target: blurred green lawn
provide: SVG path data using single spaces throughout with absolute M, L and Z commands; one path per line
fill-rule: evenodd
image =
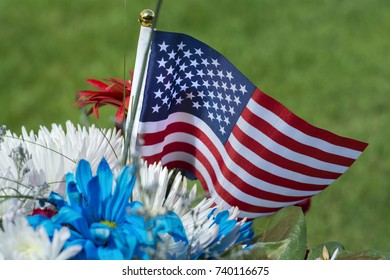
M 187 33 L 205 42 L 221 52 L 261 89 L 278 100 L 307 121 L 341 135 L 369 142 L 369 146 L 351 169 L 330 187 L 313 199 L 311 209 L 307 215 L 309 245 L 335 240 L 344 244 L 348 249 L 359 250 L 371 248 L 390 251 L 390 148 L 389 144 L 390 132 L 390 41 L 388 35 L 390 28 L 390 2 L 386 0 L 297 0 L 293 1 L 271 0 L 216 0 L 212 1 L 200 0 L 177 1 L 165 0 L 159 20 L 159 29 Z M 86 78 L 123 77 L 133 66 L 139 27 L 137 21 L 138 13 L 144 8 L 155 8 L 155 1 L 128 0 L 125 11 L 124 1 L 82 0 L 46 0 L 26 1 L 0 0 L 0 122 L 18 133 L 22 125 L 35 130 L 41 125 L 48 126 L 52 123 L 63 123 L 68 119 L 78 122 L 82 113 L 73 105 L 76 91 L 90 87 L 84 82 Z M 104 110 L 99 124 L 104 127 L 112 124 L 112 110 Z M 126 49 L 126 69 L 124 69 L 124 49 Z

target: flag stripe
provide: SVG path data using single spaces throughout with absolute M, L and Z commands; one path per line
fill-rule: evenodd
M 286 178 L 287 179 L 303 183 L 307 183 L 315 185 L 322 185 L 326 184 L 328 185 L 334 181 L 330 179 L 324 179 L 316 177 L 312 177 L 289 170 L 276 165 L 265 160 L 260 156 L 253 152 L 234 137 L 233 133 L 229 139 L 229 141 L 232 145 L 238 154 L 245 154 L 248 159 L 258 166 L 274 175 Z
M 185 134 L 186 142 L 193 144 L 196 143 L 202 145 L 202 148 L 209 150 L 210 154 L 214 154 L 214 157 L 218 157 L 218 153 L 222 153 L 220 159 L 224 164 L 223 169 L 229 168 L 230 171 L 238 176 L 248 184 L 269 192 L 286 195 L 299 196 L 303 196 L 312 195 L 324 187 L 320 182 L 318 186 L 312 186 L 313 189 L 310 189 L 310 185 L 297 183 L 284 185 L 271 184 L 265 181 L 277 178 L 276 177 L 264 178 L 259 179 L 255 177 L 260 175 L 255 172 L 259 170 L 253 170 L 254 175 L 247 172 L 246 167 L 245 169 L 232 160 L 232 155 L 228 154 L 225 149 L 219 141 L 215 139 L 216 137 L 209 127 L 200 120 L 195 118 L 190 115 L 183 113 L 175 113 L 170 115 L 169 120 L 156 123 L 150 123 L 154 126 L 165 129 L 161 134 L 167 136 L 160 138 L 162 142 L 157 144 L 154 140 L 156 134 L 148 134 L 144 128 L 144 145 L 141 150 L 143 156 L 149 156 L 155 154 L 164 154 L 163 148 L 166 144 L 177 142 L 184 142 L 179 133 L 174 133 L 177 131 L 194 134 L 193 138 L 189 138 Z M 140 126 L 147 129 L 148 125 L 144 123 Z M 196 142 L 197 138 L 202 140 L 201 143 Z M 300 187 L 297 191 L 291 187 Z M 180 120 L 181 123 L 175 123 L 175 120 Z M 266 168 L 263 173 L 269 174 Z M 238 155 L 243 154 L 243 151 L 237 153 Z M 316 179 L 322 180 L 320 177 Z M 187 121 L 187 124 L 182 123 Z
M 246 155 L 244 157 L 242 152 L 237 152 L 228 141 L 225 147 L 228 153 L 235 156 L 231 156 L 232 160 L 238 165 L 245 166 L 247 171 L 248 169 L 252 175 L 256 178 L 263 180 L 268 183 L 280 186 L 286 186 L 290 189 L 305 191 L 320 191 L 329 186 L 325 184 L 321 185 L 318 185 L 306 183 L 299 182 L 275 175 L 266 170 L 259 168 L 259 165 L 254 164 L 256 163 L 253 159 Z
M 279 207 L 267 207 L 256 205 L 251 204 L 240 200 L 238 194 L 234 192 L 230 193 L 225 191 L 224 189 L 220 189 L 221 187 L 218 183 L 214 183 L 215 173 L 209 169 L 208 170 L 209 165 L 203 165 L 203 161 L 201 161 L 191 155 L 184 152 L 177 152 L 173 153 L 164 155 L 163 159 L 169 167 L 180 166 L 184 169 L 191 171 L 196 174 L 199 180 L 203 186 L 214 186 L 208 189 L 210 191 L 210 195 L 216 199 L 216 202 L 219 206 L 221 201 L 225 201 L 229 206 L 237 206 L 241 211 L 245 211 L 251 213 L 256 216 L 260 213 L 271 214 L 281 208 Z
M 194 146 L 185 142 L 181 142 L 180 140 L 185 141 L 185 137 L 191 137 L 189 134 L 185 135 L 170 135 L 179 140 L 173 143 L 165 144 L 161 154 L 157 154 L 150 157 L 146 157 L 144 158 L 150 162 L 156 161 L 156 159 L 162 158 L 162 164 L 167 165 L 168 163 L 163 156 L 171 154 L 176 152 L 185 151 L 190 154 L 195 155 L 198 160 L 203 163 L 207 162 L 209 167 L 213 169 L 213 174 L 221 174 L 222 177 L 213 178 L 214 185 L 213 185 L 217 192 L 223 195 L 226 191 L 223 186 L 229 187 L 230 182 L 242 192 L 238 192 L 238 197 L 242 197 L 243 193 L 255 197 L 267 197 L 268 200 L 276 202 L 283 202 L 281 203 L 290 202 L 295 203 L 298 201 L 306 199 L 309 196 L 306 194 L 312 195 L 316 194 L 320 191 L 306 192 L 304 196 L 300 196 L 282 195 L 269 192 L 256 188 L 245 182 L 238 176 L 232 172 L 222 163 L 218 161 L 218 159 L 213 160 L 210 156 L 206 156 Z M 214 161 L 218 163 L 218 168 L 214 168 L 215 164 L 209 163 Z M 231 186 L 229 190 L 235 192 Z M 226 177 L 230 179 L 228 184 Z M 179 165 L 175 167 L 184 168 Z M 195 156 L 194 158 L 191 160 L 195 160 Z M 220 180 L 217 183 L 216 180 Z
M 243 118 L 239 118 L 237 125 L 242 130 L 247 131 L 247 135 L 266 146 L 268 150 L 275 152 L 279 152 L 281 156 L 294 161 L 305 162 L 305 165 L 311 166 L 314 168 L 321 170 L 338 173 L 342 173 L 346 171 L 347 167 L 333 164 L 321 161 L 309 156 L 292 151 L 286 147 L 279 144 L 272 139 L 265 135 L 260 131 L 256 128 L 247 123 Z
M 294 160 L 288 159 L 274 152 L 269 150 L 257 139 L 256 140 L 245 133 L 241 130 L 242 129 L 238 126 L 233 129 L 232 133 L 236 139 L 240 139 L 240 143 L 245 143 L 245 145 L 249 150 L 258 155 L 261 155 L 262 158 L 280 167 L 299 173 L 309 176 L 336 180 L 340 175 L 340 173 L 332 172 L 316 169 L 310 166 L 301 163 Z
M 336 154 L 355 159 L 360 155 L 362 151 L 366 148 L 367 144 L 356 140 L 339 136 L 325 130 L 313 126 L 292 113 L 285 107 L 277 101 L 262 92 L 257 88 L 252 96 L 252 100 L 248 103 L 248 107 L 253 112 L 262 117 L 266 121 L 271 124 L 284 134 L 302 143 L 310 146 L 311 144 L 312 138 L 318 139 L 315 147 L 324 151 L 331 153 Z
M 144 145 L 151 145 L 157 143 L 162 143 L 159 145 L 163 145 L 164 138 L 167 134 L 172 132 L 168 130 L 165 130 L 168 124 L 175 123 L 171 129 L 175 129 L 175 131 L 180 131 L 184 128 L 180 124 L 180 122 L 186 122 L 195 126 L 197 126 L 203 123 L 201 130 L 195 128 L 191 133 L 194 133 L 195 137 L 203 138 L 207 137 L 203 132 L 204 128 L 210 131 L 207 135 L 213 134 L 214 135 L 213 144 L 219 142 L 220 144 L 218 151 L 222 153 L 225 149 L 214 134 L 203 122 L 189 114 L 181 113 L 175 113 L 170 115 L 169 119 L 167 121 L 153 122 L 146 126 L 152 131 L 157 131 L 152 137 L 148 137 L 147 143 Z M 238 154 L 246 152 L 248 156 L 251 155 L 251 160 L 256 162 L 261 169 L 280 177 L 305 184 L 310 183 L 310 184 L 319 185 L 321 189 L 323 189 L 323 185 L 332 183 L 335 179 L 332 179 L 310 176 L 280 167 L 263 159 L 249 149 L 247 143 L 245 146 L 238 142 L 234 137 L 234 132 L 230 137 L 230 142 L 236 145 L 235 149 L 239 151 Z M 238 169 L 243 176 L 248 173 L 243 170 L 247 168 L 238 168 L 238 165 L 231 169 L 237 173 Z M 231 161 L 231 158 L 225 155 L 224 159 Z M 155 153 L 155 150 L 151 150 L 150 153 Z M 176 119 L 181 121 L 174 123 Z M 161 146 L 159 150 L 163 150 Z M 287 185 L 290 189 L 291 186 Z M 319 173 L 322 173 L 321 169 Z M 263 180 L 261 183 L 264 184 Z M 193 120 L 197 119 L 197 121 Z
M 326 152 L 320 149 L 318 149 L 316 145 L 309 145 L 301 143 L 290 137 L 284 134 L 279 130 L 259 116 L 258 116 L 247 107 L 244 110 L 241 115 L 245 122 L 255 128 L 263 137 L 267 139 L 267 144 L 269 141 L 278 143 L 279 145 L 288 149 L 296 153 L 316 159 L 324 162 L 338 165 L 349 166 L 355 161 L 355 159 L 341 156 L 337 154 Z M 299 163 L 303 162 L 307 165 L 312 165 L 308 162 L 304 161 L 294 160 Z M 253 138 L 257 140 L 259 138 Z

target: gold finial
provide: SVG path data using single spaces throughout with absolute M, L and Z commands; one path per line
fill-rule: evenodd
M 145 27 L 148 27 L 152 26 L 155 15 L 155 13 L 153 11 L 149 9 L 144 9 L 139 15 L 139 21 L 141 25 Z

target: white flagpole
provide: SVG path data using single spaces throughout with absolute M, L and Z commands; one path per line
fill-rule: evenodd
M 137 156 L 136 151 L 138 128 L 139 121 L 138 121 L 143 100 L 143 94 L 149 58 L 150 48 L 154 27 L 156 22 L 154 12 L 150 10 L 143 10 L 138 17 L 141 25 L 135 63 L 131 91 L 131 95 L 126 122 L 125 123 L 125 143 L 123 157 L 122 161 L 125 166 L 129 157 L 130 159 L 130 164 L 134 164 L 133 158 Z M 158 10 L 161 4 L 159 0 Z

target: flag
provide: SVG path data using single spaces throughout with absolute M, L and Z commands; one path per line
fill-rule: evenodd
M 150 51 L 138 130 L 143 142 L 140 151 L 142 157 L 149 162 L 161 161 L 166 167 L 183 169 L 194 175 L 218 205 L 226 208 L 236 206 L 240 209 L 240 217 L 253 218 L 273 213 L 281 208 L 298 203 L 322 191 L 346 171 L 360 155 L 368 144 L 340 136 L 311 125 L 297 116 L 277 101 L 264 93 L 253 84 L 221 54 L 204 43 L 184 34 L 155 31 Z

